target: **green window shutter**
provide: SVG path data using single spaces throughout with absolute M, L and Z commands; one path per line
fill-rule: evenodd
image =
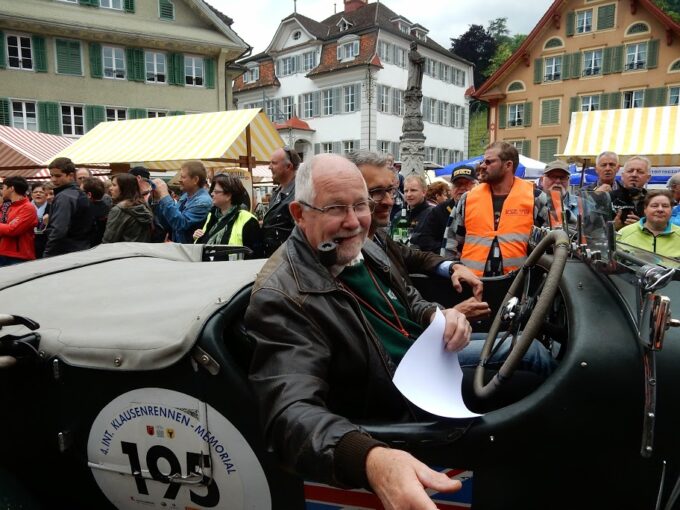
M 542 82 L 543 80 L 543 59 L 541 58 L 537 58 L 534 62 L 534 83 L 537 84 Z
M 522 144 L 522 149 L 521 154 L 527 157 L 531 157 L 531 140 L 524 140 Z
M 569 123 L 570 121 L 572 112 L 580 111 L 579 104 L 579 97 L 575 96 L 570 98 L 570 102 L 569 111 L 570 115 L 569 116 Z
M 611 72 L 617 73 L 622 72 L 623 68 L 624 54 L 624 46 L 620 45 L 613 48 L 612 68 Z
M 127 12 L 134 13 L 135 11 L 135 0 L 125 0 L 124 3 L 124 10 Z
M 615 24 L 615 12 L 616 4 L 611 4 L 609 5 L 605 5 L 598 8 L 597 30 L 602 30 L 614 28 Z
M 4 32 L 0 30 L 0 69 L 2 69 L 6 68 L 6 60 L 5 39 Z
M 94 105 L 85 105 L 85 125 L 86 131 L 90 131 L 98 124 L 106 121 L 106 112 L 104 106 Z
M 530 102 L 525 102 L 524 105 L 524 113 L 523 126 L 527 127 L 531 126 L 532 120 L 532 103 Z
M 604 75 L 610 74 L 612 73 L 613 53 L 613 47 L 605 47 L 603 53 L 602 71 Z
M 145 81 L 145 73 L 144 50 L 139 48 L 126 48 L 127 77 L 129 81 Z
M 507 105 L 503 104 L 501 104 L 497 106 L 498 110 L 498 128 L 501 129 L 505 129 L 506 127 L 507 111 Z
M 543 162 L 549 162 L 554 160 L 558 149 L 557 144 L 557 139 L 553 138 L 549 139 L 543 139 L 539 141 L 539 160 Z
M 552 99 L 550 100 L 545 100 L 542 102 L 541 117 L 541 124 L 544 125 L 557 124 L 559 121 L 559 99 Z
M 215 59 L 211 58 L 204 59 L 205 81 L 205 87 L 209 89 L 215 89 Z
M 159 0 L 159 13 L 160 19 L 167 20 L 174 20 L 174 6 L 170 0 Z
M 566 80 L 572 78 L 571 74 L 571 62 L 572 54 L 564 54 L 562 57 L 561 80 Z
M 653 69 L 658 66 L 659 46 L 659 39 L 649 40 L 647 47 L 647 61 L 646 65 L 647 69 Z
M 79 0 L 80 5 L 90 6 L 95 7 L 99 7 L 99 0 Z
M 56 39 L 56 55 L 57 59 L 56 68 L 58 74 L 78 75 L 82 75 L 82 68 L 80 42 L 78 41 L 60 39 Z
M 645 90 L 644 95 L 643 106 L 646 107 L 665 106 L 668 89 L 665 87 L 661 87 L 659 88 L 649 88 Z
M 601 110 L 605 110 L 609 109 L 609 94 L 605 93 L 604 93 L 600 95 L 599 105 Z
M 570 73 L 572 78 L 576 79 L 580 78 L 581 74 L 582 56 L 580 52 L 571 54 L 570 61 Z
M 89 43 L 89 51 L 90 73 L 93 78 L 103 78 L 102 52 L 101 45 L 98 43 Z
M 171 111 L 167 113 L 169 114 L 167 115 L 172 116 L 177 116 L 183 115 L 187 114 L 183 111 Z
M 575 23 L 576 19 L 574 10 L 567 13 L 566 26 L 566 34 L 569 38 L 569 36 L 573 36 L 575 32 Z
M 0 125 L 10 126 L 11 122 L 10 109 L 10 102 L 8 98 L 0 98 Z
M 148 114 L 146 109 L 133 108 L 129 108 L 131 109 L 128 109 L 128 119 L 142 119 L 147 118 Z
M 34 35 L 32 38 L 32 46 L 34 63 L 34 67 L 35 71 L 40 72 L 47 72 L 48 68 L 46 46 L 44 37 Z
M 172 85 L 185 86 L 184 65 L 184 55 L 180 53 L 173 54 L 168 54 L 168 83 Z
M 59 105 L 55 102 L 38 102 L 38 117 L 39 131 L 44 133 L 60 135 L 61 134 L 60 123 Z
M 614 92 L 609 94 L 609 109 L 620 109 L 621 107 L 621 96 L 622 96 L 621 92 Z

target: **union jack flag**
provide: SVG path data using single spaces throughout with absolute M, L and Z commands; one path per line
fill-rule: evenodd
M 383 510 L 383 506 L 374 494 L 365 490 L 346 490 L 311 482 L 305 482 L 304 490 L 306 503 L 306 510 Z M 440 510 L 466 510 L 471 508 L 472 494 L 472 471 L 466 471 L 458 469 L 448 469 L 434 468 L 452 478 L 460 480 L 463 485 L 461 490 L 454 493 L 441 493 L 431 490 L 426 490 Z

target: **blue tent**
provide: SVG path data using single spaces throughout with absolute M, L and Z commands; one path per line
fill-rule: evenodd
M 542 170 L 545 166 L 545 164 L 539 161 L 520 155 L 519 160 L 519 165 L 515 173 L 515 175 L 521 178 L 533 179 L 538 177 L 542 174 Z M 434 170 L 436 176 L 450 176 L 456 168 L 465 165 L 471 166 L 473 167 L 483 159 L 483 154 L 469 159 L 449 164 L 443 168 Z
M 649 184 L 661 185 L 665 184 L 673 173 L 678 170 L 677 168 L 667 167 L 652 167 L 652 175 L 648 183 Z M 570 185 L 577 186 L 579 185 L 581 178 L 581 168 L 576 166 L 575 164 L 571 164 L 570 167 L 571 174 Z M 597 182 L 597 174 L 593 166 L 585 169 L 585 176 L 584 183 L 588 185 Z M 620 180 L 620 176 L 616 179 Z

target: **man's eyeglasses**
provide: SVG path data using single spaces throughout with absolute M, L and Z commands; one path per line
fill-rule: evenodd
M 391 186 L 387 187 L 378 187 L 367 190 L 371 199 L 375 202 L 380 202 L 384 200 L 388 196 L 394 199 L 398 193 L 398 188 L 395 186 Z
M 481 164 L 485 164 L 483 165 L 488 166 L 492 164 L 496 161 L 503 161 L 499 158 L 494 158 L 492 159 L 484 159 L 479 163 Z
M 299 201 L 300 204 L 304 206 L 333 218 L 340 219 L 345 218 L 350 208 L 353 209 L 356 216 L 359 217 L 365 217 L 370 215 L 375 208 L 375 203 L 371 200 L 365 200 L 351 205 L 336 204 L 323 207 L 320 208 L 303 201 Z

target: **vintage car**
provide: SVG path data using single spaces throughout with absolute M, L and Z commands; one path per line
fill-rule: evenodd
M 212 509 L 288 509 L 381 508 L 375 496 L 364 490 L 343 490 L 304 480 L 283 468 L 264 442 L 254 395 L 246 378 L 253 347 L 243 320 L 253 282 L 264 260 L 219 261 L 234 254 L 231 248 L 120 243 L 0 270 L 0 392 L 5 416 L 0 425 L 0 508 L 129 509 L 151 508 Z M 494 322 L 475 326 L 489 331 L 485 347 L 487 355 L 498 336 L 510 336 L 515 349 L 496 375 L 482 365 L 465 376 L 462 389 L 468 407 L 482 416 L 413 423 L 362 423 L 363 428 L 395 447 L 402 448 L 464 482 L 461 492 L 431 495 L 440 509 L 589 508 L 672 509 L 680 505 L 680 329 L 670 310 L 680 302 L 680 263 L 625 246 L 617 246 L 610 226 L 594 220 L 592 199 L 584 195 L 581 220 L 577 227 L 536 232 L 527 264 L 516 274 L 485 280 L 485 297 L 494 307 Z M 516 370 L 516 358 L 533 340 L 546 342 L 558 363 L 546 380 Z M 447 306 L 459 299 L 446 280 L 414 276 L 424 296 Z

